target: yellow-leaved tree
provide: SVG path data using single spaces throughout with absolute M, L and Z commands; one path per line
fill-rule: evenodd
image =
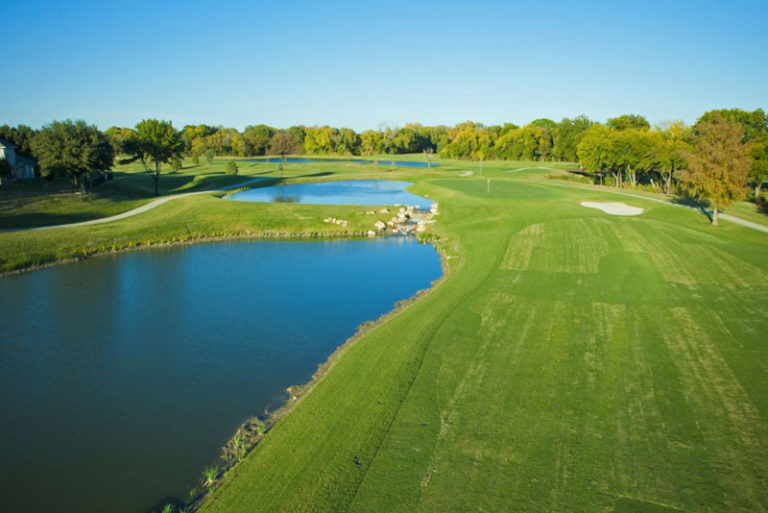
M 745 197 L 751 164 L 750 145 L 744 142 L 744 129 L 737 123 L 718 114 L 705 122 L 699 123 L 693 139 L 693 150 L 687 154 L 688 169 L 680 172 L 679 177 L 680 182 L 690 195 L 699 199 L 708 201 L 713 210 L 712 224 L 717 226 L 719 209 Z

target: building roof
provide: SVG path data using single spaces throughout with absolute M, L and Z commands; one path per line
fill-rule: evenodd
M 10 148 L 14 149 L 18 148 L 18 146 L 10 142 L 3 139 L 0 139 L 0 147 Z

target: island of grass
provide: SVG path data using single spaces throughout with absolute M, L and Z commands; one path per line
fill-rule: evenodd
M 448 274 L 439 285 L 344 348 L 310 390 L 298 399 L 238 466 L 213 485 L 200 510 L 207 512 L 274 511 L 600 511 L 633 512 L 698 511 L 768 511 L 768 386 L 764 378 L 768 371 L 768 235 L 727 221 L 715 229 L 701 212 L 658 202 L 659 197 L 625 197 L 609 189 L 551 179 L 558 171 L 536 169 L 536 163 L 484 163 L 481 176 L 476 164 L 445 161 L 435 170 L 373 170 L 363 167 L 295 165 L 294 178 L 330 171 L 337 177 L 390 177 L 415 183 L 412 191 L 439 201 L 441 214 L 429 233 L 440 240 Z M 139 216 L 79 233 L 78 228 L 0 234 L 0 256 L 25 254 L 28 262 L 46 251 L 64 253 L 99 243 L 173 240 L 189 234 L 196 236 L 312 232 L 333 207 L 225 202 L 209 194 L 172 201 Z M 618 202 L 643 210 L 638 216 L 616 216 L 580 204 Z

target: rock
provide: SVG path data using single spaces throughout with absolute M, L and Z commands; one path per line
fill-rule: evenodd
M 387 225 L 383 221 L 379 220 L 374 225 L 376 229 L 380 231 L 384 231 L 386 229 Z
M 370 237 L 374 237 L 376 236 L 376 232 L 373 230 L 368 230 L 367 234 L 369 238 Z
M 373 211 L 366 211 L 366 215 L 373 215 L 376 213 Z
M 388 213 L 390 212 L 388 208 L 383 208 L 378 212 L 381 213 Z

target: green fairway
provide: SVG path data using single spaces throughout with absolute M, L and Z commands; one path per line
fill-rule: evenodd
M 710 511 L 768 511 L 768 346 L 768 235 L 725 221 L 716 229 L 701 212 L 659 203 L 660 195 L 637 193 L 647 199 L 616 195 L 615 190 L 551 178 L 562 165 L 509 162 L 482 163 L 440 160 L 441 166 L 430 170 L 333 162 L 290 165 L 282 174 L 273 163 L 243 163 L 240 176 L 201 173 L 176 181 L 168 175 L 166 193 L 206 189 L 257 176 L 290 182 L 351 178 L 388 178 L 415 182 L 410 191 L 438 200 L 441 212 L 430 231 L 441 238 L 449 274 L 436 288 L 347 347 L 317 384 L 273 428 L 242 464 L 233 469 L 203 507 L 204 512 L 297 511 L 635 512 Z M 360 207 L 229 202 L 208 194 L 179 199 L 134 217 L 102 225 L 31 232 L 0 233 L 0 270 L 4 270 L 143 245 L 221 237 L 349 236 L 362 234 L 377 220 Z M 581 206 L 580 202 L 621 202 L 646 209 L 642 215 L 624 218 Z M 128 168 L 123 185 L 150 188 L 150 179 Z M 765 224 L 765 216 L 742 204 L 728 210 Z M 347 228 L 322 222 L 328 216 L 350 220 Z
M 606 192 L 550 185 L 541 172 L 509 173 L 487 166 L 486 177 L 423 176 L 415 190 L 440 200 L 441 216 L 435 230 L 448 242 L 450 277 L 420 301 L 357 341 L 228 478 L 203 509 L 207 512 L 272 511 L 484 511 L 600 511 L 633 512 L 696 511 L 768 511 L 768 357 L 765 337 L 768 319 L 768 236 L 729 223 L 714 229 L 701 213 L 633 198 L 617 199 L 647 209 L 638 217 L 617 217 L 580 206 L 581 201 L 618 201 Z

